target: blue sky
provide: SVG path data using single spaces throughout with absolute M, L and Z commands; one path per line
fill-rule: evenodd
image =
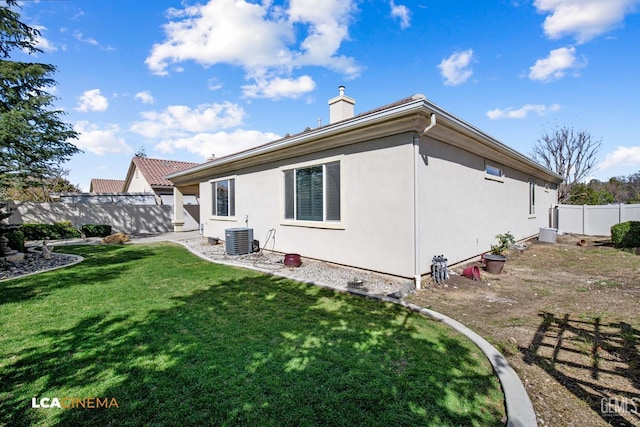
M 209 155 L 221 156 L 329 122 L 327 100 L 337 95 L 340 84 L 346 86 L 346 94 L 356 100 L 356 114 L 418 93 L 522 153 L 528 155 L 543 132 L 561 125 L 585 130 L 603 143 L 598 156 L 599 168 L 592 176 L 600 179 L 640 172 L 640 141 L 638 137 L 640 56 L 640 0 L 266 0 L 154 1 L 93 0 L 22 1 L 21 20 L 41 30 L 39 46 L 44 52 L 29 59 L 17 54 L 13 58 L 57 65 L 56 106 L 66 111 L 65 120 L 82 134 L 75 144 L 84 151 L 66 164 L 70 181 L 88 190 L 90 178 L 124 179 L 132 155 L 142 146 L 149 157 L 201 162 Z

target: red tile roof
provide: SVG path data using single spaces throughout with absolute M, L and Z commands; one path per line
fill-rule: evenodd
M 170 160 L 155 159 L 143 157 L 134 157 L 132 161 L 133 163 L 151 186 L 163 186 L 174 187 L 173 183 L 165 179 L 164 177 L 172 173 L 178 172 L 189 168 L 198 165 L 199 163 L 186 162 Z
M 115 193 L 122 192 L 125 181 L 124 180 L 108 179 L 91 179 L 90 188 L 89 192 L 98 193 Z

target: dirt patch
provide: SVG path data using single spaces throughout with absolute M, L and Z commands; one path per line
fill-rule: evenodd
M 410 296 L 409 301 L 440 312 L 462 322 L 483 336 L 505 355 L 524 383 L 535 409 L 540 426 L 640 426 L 640 256 L 613 248 L 606 239 L 581 236 L 565 235 L 558 237 L 557 245 L 530 241 L 526 250 L 510 252 L 502 275 L 491 275 L 481 267 L 481 280 L 477 282 L 455 274 L 444 284 L 425 283 L 422 290 Z M 451 269 L 459 274 L 472 263 Z M 581 240 L 586 241 L 584 246 L 577 245 Z

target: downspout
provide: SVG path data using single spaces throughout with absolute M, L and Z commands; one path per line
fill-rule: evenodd
M 419 186 L 420 182 L 419 176 L 420 162 L 420 139 L 432 129 L 436 126 L 436 117 L 433 112 L 430 117 L 430 124 L 423 130 L 421 134 L 414 137 L 413 145 L 414 151 L 414 168 L 413 172 L 414 178 L 414 252 L 414 280 L 416 289 L 421 289 L 421 274 L 420 263 L 421 259 L 420 248 L 420 225 L 419 221 L 420 215 L 420 190 Z

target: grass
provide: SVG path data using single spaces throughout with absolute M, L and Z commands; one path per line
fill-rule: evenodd
M 152 245 L 88 246 L 64 249 L 87 258 L 74 267 L 0 283 L 0 425 L 14 426 L 87 425 L 257 425 L 289 426 L 306 425 L 455 425 L 474 426 L 499 425 L 504 412 L 501 388 L 484 355 L 469 341 L 440 324 L 401 307 L 339 293 L 244 270 L 208 263 L 171 244 Z M 69 406 L 70 399 L 107 398 L 112 407 L 96 409 L 32 408 L 31 398 L 57 397 Z

